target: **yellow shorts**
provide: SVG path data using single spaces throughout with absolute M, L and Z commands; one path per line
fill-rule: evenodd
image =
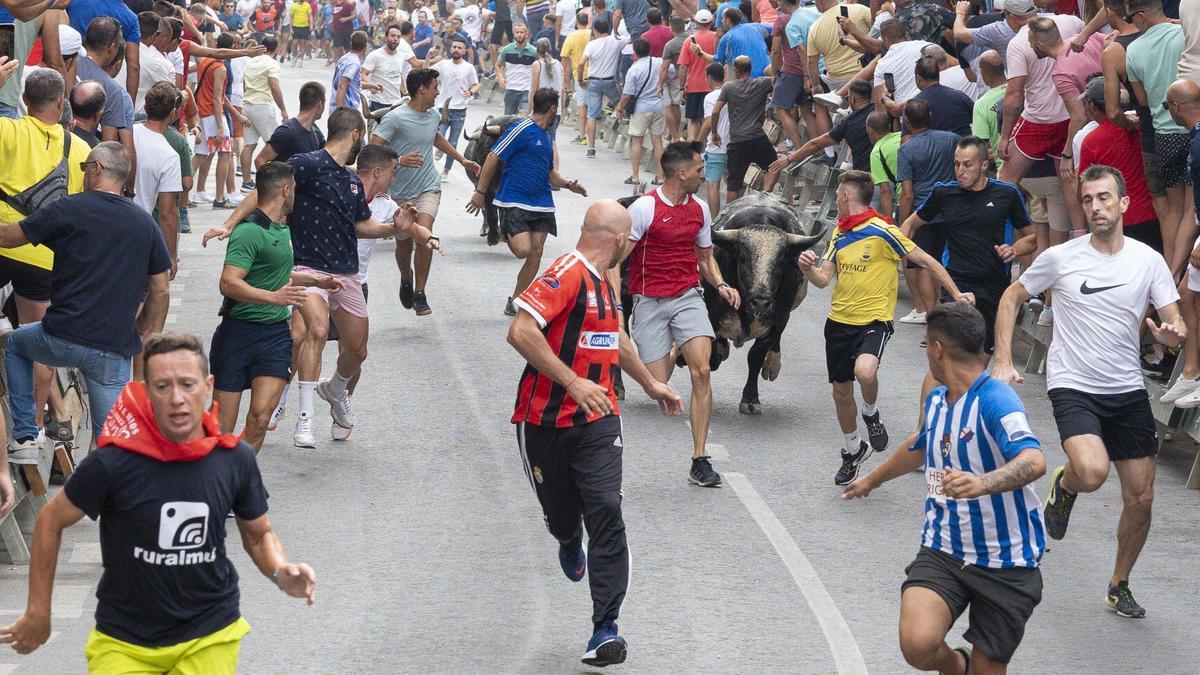
M 236 673 L 241 638 L 250 632 L 250 627 L 243 617 L 233 623 L 209 635 L 169 646 L 154 648 L 138 646 L 106 635 L 94 629 L 90 633 L 85 650 L 89 674 L 94 675 L 140 675 L 144 674 L 195 675 L 217 675 Z

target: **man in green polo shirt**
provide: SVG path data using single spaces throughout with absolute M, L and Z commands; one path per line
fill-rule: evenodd
M 867 116 L 867 131 L 873 146 L 870 153 L 870 163 L 872 180 L 877 188 L 880 207 L 879 211 L 891 218 L 895 218 L 895 210 L 899 197 L 900 185 L 896 178 L 898 152 L 901 142 L 901 132 L 892 130 L 892 118 L 886 112 L 878 111 Z
M 316 286 L 333 291 L 342 291 L 341 283 L 333 276 L 294 272 L 290 231 L 283 221 L 292 210 L 296 184 L 289 164 L 271 161 L 257 170 L 258 209 L 248 214 L 243 226 L 234 228 L 228 243 L 219 289 L 225 299 L 219 312 L 223 319 L 214 333 L 210 353 L 214 383 L 214 395 L 222 427 L 230 432 L 235 429 L 243 390 L 250 389 L 251 397 L 243 439 L 257 451 L 261 448 L 271 415 L 291 374 L 292 341 L 289 323 L 291 308 L 301 305 L 306 297 L 305 286 Z

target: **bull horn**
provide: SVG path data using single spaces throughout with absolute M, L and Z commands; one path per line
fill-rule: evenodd
M 476 132 L 476 135 L 472 136 L 470 132 L 464 131 L 464 138 L 469 141 L 474 141 L 478 139 L 478 132 Z
M 722 230 L 716 230 L 711 233 L 713 241 L 719 241 L 732 242 L 737 240 L 740 229 L 724 229 Z
M 810 247 L 821 241 L 824 237 L 826 231 L 822 230 L 816 234 L 810 236 L 791 234 L 786 235 L 788 245 L 793 247 L 797 246 Z
M 499 135 L 502 131 L 502 127 L 499 125 L 486 125 L 484 128 L 487 133 L 493 135 Z

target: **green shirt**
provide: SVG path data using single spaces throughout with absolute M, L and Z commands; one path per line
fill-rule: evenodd
M 972 134 L 989 142 L 993 151 L 997 151 L 1000 139 L 1001 129 L 998 110 L 1006 91 L 1007 84 L 1003 84 L 989 90 L 974 103 L 972 122 L 971 126 Z
M 193 170 L 190 151 L 191 147 L 189 141 L 173 126 L 167 126 L 164 131 L 164 135 L 169 144 L 180 156 L 181 177 L 193 177 Z
M 872 148 L 870 155 L 870 161 L 872 180 L 876 185 L 891 184 L 894 191 L 892 196 L 898 200 L 901 185 L 895 179 L 901 136 L 901 132 L 891 132 L 880 139 Z
M 1167 88 L 1177 78 L 1178 66 L 1185 42 L 1182 26 L 1168 22 L 1155 25 L 1142 32 L 1141 36 L 1126 47 L 1126 56 L 1128 76 L 1131 82 L 1142 82 L 1152 116 L 1155 132 L 1162 134 L 1185 134 L 1187 130 L 1175 123 L 1169 111 L 1163 108 Z
M 235 227 L 229 239 L 224 263 L 247 271 L 245 281 L 254 288 L 273 292 L 285 286 L 289 281 L 293 265 L 293 254 L 289 227 L 273 221 L 268 229 L 253 222 L 244 222 Z M 259 324 L 271 324 L 287 320 L 290 316 L 290 308 L 273 305 L 238 302 L 227 299 L 219 313 L 228 318 Z

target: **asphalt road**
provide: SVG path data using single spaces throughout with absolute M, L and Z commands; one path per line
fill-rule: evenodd
M 435 261 L 428 295 L 434 314 L 421 318 L 399 307 L 391 242 L 381 243 L 372 266 L 370 354 L 355 402 L 358 425 L 347 443 L 328 441 L 328 417 L 318 405 L 319 448 L 305 451 L 290 445 L 296 399 L 279 431 L 269 435 L 259 460 L 271 498 L 271 519 L 293 560 L 310 562 L 320 579 L 315 607 L 285 597 L 255 571 L 233 534 L 229 546 L 242 574 L 242 610 L 254 630 L 242 643 L 241 670 L 246 673 L 575 672 L 591 629 L 587 585 L 565 581 L 520 463 L 509 415 L 522 361 L 503 340 L 509 321 L 500 311 L 519 265 L 503 246 L 490 248 L 477 236 L 479 222 L 462 210 L 471 189 L 460 167 L 447 179 L 437 229 L 449 251 Z M 625 452 L 624 511 L 635 572 L 619 625 L 630 644 L 629 672 L 906 672 L 897 642 L 899 586 L 918 545 L 924 484 L 916 473 L 886 486 L 864 501 L 843 503 L 833 482 L 840 440 L 825 379 L 821 331 L 829 292 L 813 289 L 783 338 L 783 370 L 777 382 L 762 384 L 763 415 L 743 417 L 736 409 L 747 367 L 741 350 L 715 374 L 711 452 L 726 484 L 720 489 L 699 489 L 686 483 L 690 440 L 685 418 L 665 419 L 635 386 L 624 404 Z M 1067 540 L 1052 543 L 1044 564 L 1045 593 L 1012 665 L 1013 672 L 1186 672 L 1200 665 L 1200 644 L 1189 637 L 1200 610 L 1195 520 L 1199 495 L 1182 487 L 1196 447 L 1169 444 L 1160 458 L 1155 523 L 1131 585 L 1150 615 L 1141 622 L 1118 618 L 1103 606 L 1121 500 L 1116 482 L 1079 500 Z M 86 520 L 66 533 L 58 572 L 53 640 L 30 657 L 0 651 L 0 673 L 81 672 L 100 567 L 97 525 Z M 211 338 L 220 298 L 216 287 L 224 246 L 199 247 L 199 233 L 225 216 L 200 206 L 192 211 L 194 234 L 183 237 L 181 271 L 173 286 L 170 328 Z M 572 248 L 583 211 L 594 198 L 628 195 L 628 165 L 604 147 L 589 161 L 581 147 L 563 144 L 563 175 L 580 178 L 591 196 L 556 193 L 560 237 L 548 242 L 545 263 Z M 880 408 L 895 440 L 914 427 L 924 358 L 919 327 L 900 325 L 884 359 Z M 1018 388 L 1053 467 L 1063 460 L 1040 377 Z M 24 604 L 27 568 L 0 565 L 0 623 L 16 619 Z M 289 101 L 306 78 L 329 82 L 328 70 L 283 68 Z M 470 109 L 469 128 L 498 108 L 480 103 Z M 679 372 L 672 382 L 687 399 L 688 379 Z M 960 644 L 965 618 L 952 632 L 951 643 Z M 326 373 L 336 357 L 332 345 L 326 352 Z

